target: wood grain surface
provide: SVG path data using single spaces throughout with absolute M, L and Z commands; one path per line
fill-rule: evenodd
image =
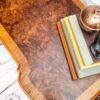
M 30 70 L 30 68 L 25 56 L 24 55 L 12 39 L 7 32 L 4 27 L 0 24 L 0 39 L 5 47 L 6 47 L 9 53 L 13 58 L 16 62 L 18 66 L 18 69 L 17 70 L 19 74 L 18 76 L 18 80 L 19 84 L 21 87 L 23 91 L 30 99 L 31 100 L 41 100 L 39 99 L 43 100 L 47 100 L 46 99 L 42 93 L 34 86 L 29 78 Z
M 73 100 L 77 97 L 85 90 L 94 82 L 98 79 L 100 78 L 100 75 L 97 75 L 86 78 L 76 81 L 72 81 L 69 71 L 67 63 L 65 56 L 59 36 L 59 34 L 57 30 L 56 23 L 59 19 L 66 16 L 67 15 L 79 13 L 80 11 L 72 2 L 71 0 L 0 0 L 0 21 L 4 26 L 10 35 L 22 51 L 26 57 L 28 62 L 31 69 L 30 76 L 30 81 L 31 79 L 33 85 L 41 92 L 42 92 L 47 99 L 48 100 Z

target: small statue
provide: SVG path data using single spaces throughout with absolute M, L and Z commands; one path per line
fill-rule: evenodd
M 96 58 L 100 58 L 100 6 L 92 5 L 90 6 L 89 6 L 82 10 L 84 11 L 81 11 L 80 18 L 80 24 L 83 29 L 89 33 L 98 32 L 98 34 L 95 39 L 92 45 L 91 46 L 91 50 L 93 54 L 95 57 Z
M 91 46 L 91 50 L 93 54 L 95 57 L 96 58 L 100 58 L 100 32 L 99 32 L 94 41 L 94 42 Z

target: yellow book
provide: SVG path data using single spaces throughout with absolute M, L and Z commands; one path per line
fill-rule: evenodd
M 64 19 L 66 27 L 67 30 L 71 41 L 71 43 L 73 47 L 75 53 L 76 59 L 77 57 L 77 61 L 79 65 L 80 66 L 84 66 L 84 64 L 82 58 L 78 49 L 78 47 L 76 43 L 75 38 L 74 36 L 71 28 L 70 25 L 68 18 L 69 17 L 65 17 Z
M 75 55 L 76 56 L 79 67 L 81 70 L 93 67 L 96 67 L 100 65 L 100 62 L 88 65 L 86 65 L 84 64 L 80 53 L 78 47 L 77 43 L 73 34 L 73 31 L 72 31 L 68 17 L 65 17 L 64 20 L 66 27 L 66 28 L 68 32 L 68 34 L 70 38 L 71 42 Z

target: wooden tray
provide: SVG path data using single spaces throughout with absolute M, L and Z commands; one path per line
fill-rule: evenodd
M 42 93 L 38 91 L 36 87 L 32 84 L 29 78 L 30 69 L 27 61 L 25 57 L 18 47 L 9 35 L 2 25 L 0 23 L 0 38 L 2 42 L 5 46 L 16 62 L 19 66 L 18 70 L 19 74 L 19 76 L 18 81 L 20 85 L 26 94 L 27 95 L 30 97 L 30 100 L 46 100 L 44 96 L 42 95 L 44 94 L 40 94 Z
M 100 79 L 98 80 L 92 85 L 84 92 L 75 100 L 97 100 L 95 99 L 99 94 L 100 96 Z
M 79 0 L 72 0 L 74 4 L 80 8 L 81 10 L 86 6 Z
M 99 91 L 90 99 L 93 100 L 100 100 L 100 91 Z

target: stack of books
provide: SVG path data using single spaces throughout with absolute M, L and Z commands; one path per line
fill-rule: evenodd
M 18 70 L 18 64 L 16 64 L 16 63 L 6 48 L 0 40 L 0 100 L 29 100 L 29 99 L 25 94 L 21 88 L 18 82 L 18 73 L 17 68 Z
M 90 34 L 86 32 L 80 27 L 79 20 L 79 15 L 71 15 L 71 16 L 63 18 L 58 22 L 57 21 L 57 25 L 60 35 L 60 36 L 62 43 L 66 56 L 68 63 L 72 78 L 74 80 L 89 76 L 96 74 L 100 74 L 100 59 L 95 59 L 95 58 L 92 54 L 90 48 L 91 44 L 93 43 L 95 38 L 97 34 L 96 33 L 92 33 Z

